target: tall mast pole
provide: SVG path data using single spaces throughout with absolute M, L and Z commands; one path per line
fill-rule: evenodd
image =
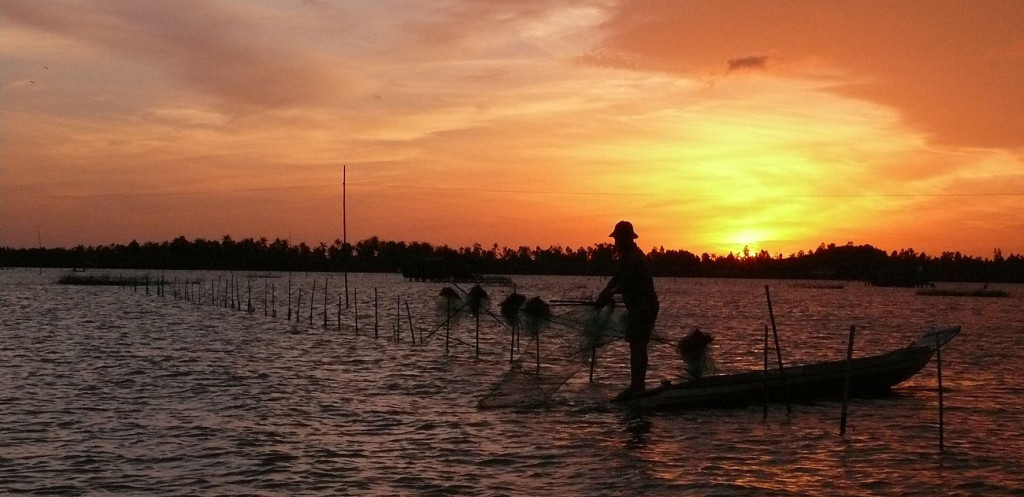
M 349 305 L 348 269 L 351 252 L 347 242 L 347 165 L 343 165 L 343 249 L 347 251 L 344 255 L 345 260 L 344 275 L 346 309 Z

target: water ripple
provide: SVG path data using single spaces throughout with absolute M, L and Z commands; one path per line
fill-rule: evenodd
M 1024 287 L 1011 288 L 1012 299 L 925 299 L 908 291 L 852 286 L 824 292 L 774 283 L 772 296 L 787 362 L 811 361 L 841 356 L 849 324 L 858 324 L 857 354 L 869 354 L 905 345 L 930 324 L 960 323 L 965 331 L 944 353 L 946 451 L 938 453 L 934 367 L 930 366 L 890 397 L 852 403 L 848 436 L 837 436 L 838 404 L 831 402 L 771 408 L 765 422 L 760 408 L 664 413 L 629 413 L 605 401 L 628 376 L 625 347 L 616 343 L 602 351 L 592 385 L 581 365 L 548 408 L 477 411 L 474 404 L 508 368 L 509 334 L 492 319 L 481 329 L 481 357 L 475 357 L 475 334 L 469 321 L 457 324 L 446 356 L 443 329 L 425 344 L 409 344 L 408 316 L 402 308 L 402 344 L 390 341 L 397 294 L 408 300 L 413 320 L 428 333 L 439 322 L 435 313 L 438 285 L 407 283 L 394 275 L 351 275 L 349 283 L 359 289 L 361 330 L 348 318 L 343 329 L 323 328 L 321 319 L 284 322 L 280 300 L 277 319 L 121 289 L 57 287 L 54 274 L 10 270 L 0 272 L 0 425 L 0 493 L 22 495 L 139 494 L 182 495 L 1018 495 L 1024 486 L 1024 449 L 1018 424 L 1024 408 L 1024 320 L 1019 313 Z M 715 334 L 715 359 L 724 371 L 759 367 L 765 311 L 763 281 L 658 280 L 664 306 L 658 331 L 674 337 L 695 326 Z M 519 292 L 551 299 L 597 294 L 603 278 L 517 278 Z M 665 347 L 652 349 L 652 379 L 678 376 L 679 362 Z M 382 295 L 378 340 L 373 339 L 373 287 Z M 311 288 L 312 276 L 293 275 L 293 284 Z M 545 343 L 545 354 L 554 354 L 561 345 L 555 338 Z M 183 276 L 216 280 L 217 275 L 195 273 Z M 496 302 L 507 289 L 491 289 Z

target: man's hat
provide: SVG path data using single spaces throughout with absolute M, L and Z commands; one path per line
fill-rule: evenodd
M 626 237 L 637 240 L 638 236 L 635 232 L 631 223 L 627 221 L 620 221 L 615 226 L 613 232 L 609 236 L 617 239 Z

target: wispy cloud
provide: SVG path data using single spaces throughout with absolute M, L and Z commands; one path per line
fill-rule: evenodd
M 166 69 L 171 77 L 179 78 L 186 88 L 214 97 L 218 101 L 241 110 L 267 108 L 271 109 L 324 104 L 344 82 L 339 71 L 313 58 L 289 43 L 290 30 L 274 28 L 274 19 L 260 18 L 244 5 L 198 1 L 158 2 L 138 2 L 107 0 L 88 2 L 40 2 L 12 0 L 3 3 L 2 14 L 5 21 L 18 23 L 102 48 L 114 58 L 129 57 L 156 70 Z
M 762 55 L 756 56 L 752 55 L 736 58 L 732 58 L 727 61 L 727 66 L 728 72 L 747 70 L 765 70 L 771 57 Z

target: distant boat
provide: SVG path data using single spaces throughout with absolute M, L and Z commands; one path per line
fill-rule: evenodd
M 743 406 L 762 402 L 803 401 L 841 397 L 849 368 L 850 396 L 869 396 L 882 394 L 916 374 L 927 364 L 937 348 L 943 346 L 960 332 L 960 326 L 951 326 L 927 332 L 918 340 L 909 346 L 883 354 L 847 360 L 823 362 L 762 371 L 758 370 L 733 374 L 713 375 L 677 384 L 666 384 L 616 401 L 629 406 L 648 409 L 677 409 Z

